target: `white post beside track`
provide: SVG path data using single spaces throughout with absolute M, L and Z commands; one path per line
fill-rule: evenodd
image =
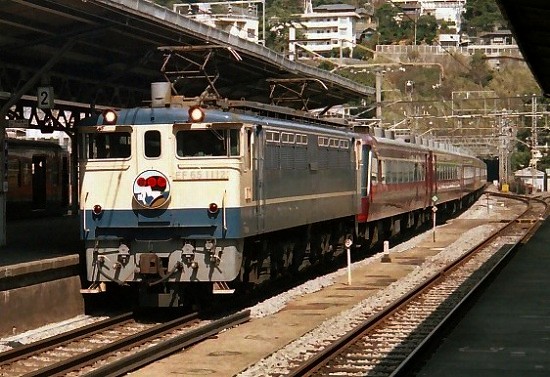
M 437 225 L 436 217 L 436 213 L 438 209 L 436 203 L 438 200 L 438 199 L 437 195 L 433 195 L 431 199 L 432 201 L 432 209 L 433 229 L 432 231 L 433 235 L 433 242 L 436 242 L 436 223 Z
M 345 244 L 347 256 L 347 269 L 348 281 L 348 285 L 350 285 L 352 284 L 351 273 L 351 255 L 350 248 L 352 244 L 352 240 L 350 239 L 346 239 Z
M 389 253 L 389 241 L 385 240 L 387 241 L 383 241 L 383 255 L 381 259 L 381 262 L 384 263 L 390 263 L 391 261 L 391 259 Z
M 433 217 L 433 225 L 432 229 L 433 237 L 433 242 L 436 242 L 436 215 L 437 207 L 435 206 L 432 207 Z

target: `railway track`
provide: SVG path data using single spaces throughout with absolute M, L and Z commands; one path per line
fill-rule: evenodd
M 249 320 L 249 312 L 245 311 L 212 321 L 199 319 L 198 312 L 164 323 L 140 323 L 135 320 L 132 313 L 128 313 L 21 347 L 16 348 L 0 354 L 0 376 L 58 376 L 62 375 L 111 376 L 118 376 L 138 368 L 184 348 L 197 343 L 215 334 Z
M 452 316 L 483 282 L 510 254 L 520 244 L 526 242 L 538 227 L 540 219 L 546 215 L 548 206 L 543 200 L 535 198 L 522 198 L 528 205 L 526 210 L 487 239 L 481 242 L 460 258 L 443 267 L 426 281 L 375 315 L 370 315 L 358 326 L 330 344 L 322 343 L 308 350 L 304 350 L 299 359 L 288 363 L 293 366 L 287 375 L 294 376 L 327 375 L 350 376 L 396 376 L 405 374 L 409 365 Z

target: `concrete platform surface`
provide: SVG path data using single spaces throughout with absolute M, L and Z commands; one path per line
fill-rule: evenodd
M 7 223 L 7 245 L 0 248 L 0 319 L 0 336 L 18 334 L 47 324 L 64 320 L 84 313 L 84 300 L 80 293 L 81 283 L 80 279 L 81 267 L 79 258 L 80 246 L 77 216 L 59 216 L 61 217 L 41 218 L 11 221 Z
M 417 376 L 474 377 L 521 377 L 550 376 L 550 288 L 550 222 L 545 221 L 534 236 L 516 252 L 513 258 L 502 270 L 493 282 L 480 297 L 472 308 L 445 339 L 424 368 L 413 374 Z
M 68 216 L 63 216 L 10 221 L 6 225 L 6 233 L 7 245 L 0 248 L 0 266 L 6 266 L 70 255 L 77 255 L 82 248 L 79 238 L 79 221 L 78 216 Z

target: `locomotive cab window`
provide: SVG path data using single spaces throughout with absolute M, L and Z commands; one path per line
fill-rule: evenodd
M 127 158 L 130 157 L 131 151 L 131 138 L 129 132 L 103 132 L 99 133 L 83 133 L 83 148 L 81 148 L 81 157 L 89 159 Z
M 145 157 L 151 157 L 149 158 L 158 157 L 161 155 L 161 135 L 159 131 L 154 130 L 152 131 L 147 131 L 144 136 Z
M 240 156 L 239 141 L 239 130 L 235 129 L 226 130 L 206 129 L 200 130 L 181 130 L 176 133 L 177 153 L 177 157 L 207 157 L 209 156 L 218 157 Z

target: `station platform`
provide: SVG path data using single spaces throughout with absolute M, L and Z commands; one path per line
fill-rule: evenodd
M 460 321 L 443 341 L 424 366 L 412 375 L 419 376 L 443 376 L 447 377 L 462 376 L 474 377 L 478 376 L 489 377 L 550 376 L 550 288 L 550 223 L 547 219 L 529 241 L 519 249 L 490 285 L 475 302 L 472 308 Z
M 0 267 L 13 265 L 41 260 L 45 258 L 57 258 L 77 255 L 80 249 L 79 230 L 79 216 L 71 215 L 48 217 L 8 221 L 6 225 L 6 231 L 7 245 L 0 248 Z
M 20 333 L 50 323 L 70 318 L 84 313 L 84 303 L 80 290 L 81 286 L 80 275 L 81 267 L 78 253 L 82 249 L 79 237 L 79 221 L 77 216 L 67 215 L 65 216 L 25 219 L 9 221 L 6 225 L 7 245 L 0 248 L 0 319 L 0 336 Z

